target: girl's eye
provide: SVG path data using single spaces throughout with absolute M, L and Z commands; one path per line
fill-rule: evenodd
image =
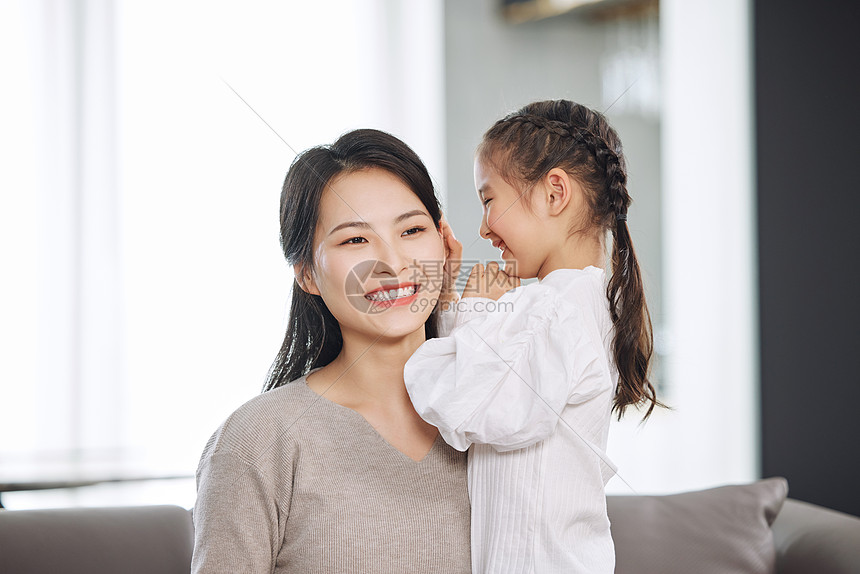
M 406 235 L 413 235 L 423 231 L 427 228 L 419 226 L 417 226 L 412 228 L 408 229 L 403 233 Z
M 493 199 L 491 198 L 487 198 L 483 201 L 483 205 L 485 206 Z
M 358 236 L 357 237 L 353 237 L 348 239 L 340 244 L 341 245 L 352 244 L 357 244 L 361 243 L 366 242 L 366 239 L 362 237 Z

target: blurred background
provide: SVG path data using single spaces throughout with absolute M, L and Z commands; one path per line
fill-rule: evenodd
M 533 100 L 569 98 L 606 113 L 625 144 L 633 203 L 629 223 L 644 272 L 656 339 L 655 382 L 672 411 L 657 411 L 644 426 L 634 413 L 612 427 L 609 453 L 620 469 L 607 488 L 611 494 L 675 492 L 786 475 L 793 497 L 858 514 L 860 376 L 851 359 L 860 347 L 856 285 L 860 284 L 859 233 L 850 222 L 860 206 L 850 170 L 858 151 L 857 81 L 849 71 L 856 62 L 860 13 L 851 2 L 809 3 L 766 0 L 344 0 L 267 2 L 90 0 L 0 0 L 0 47 L 3 89 L 0 98 L 0 256 L 0 497 L 7 508 L 172 503 L 193 506 L 195 465 L 209 435 L 238 405 L 258 394 L 283 337 L 292 275 L 278 246 L 278 202 L 281 182 L 295 153 L 357 127 L 383 128 L 407 141 L 426 162 L 468 261 L 487 262 L 499 254 L 476 234 L 481 212 L 472 181 L 472 154 L 482 134 L 497 118 Z

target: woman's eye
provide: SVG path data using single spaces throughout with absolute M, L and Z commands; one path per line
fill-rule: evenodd
M 485 206 L 493 199 L 491 198 L 487 198 L 483 201 L 483 205 Z
M 413 235 L 425 230 L 427 229 L 424 227 L 418 226 L 409 229 L 404 232 L 404 235 Z
M 357 237 L 353 237 L 348 239 L 340 244 L 341 245 L 352 244 L 359 244 L 367 241 L 366 240 L 366 239 L 362 237 L 358 236 Z

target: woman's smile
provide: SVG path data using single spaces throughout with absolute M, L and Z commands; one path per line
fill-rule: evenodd
M 365 294 L 365 298 L 374 304 L 374 310 L 379 310 L 402 305 L 408 305 L 415 301 L 421 286 L 415 283 L 402 283 L 400 284 L 380 287 Z

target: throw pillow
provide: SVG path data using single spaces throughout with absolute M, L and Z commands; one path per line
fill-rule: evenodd
M 616 574 L 773 574 L 775 570 L 775 550 L 770 527 L 780 510 L 787 495 L 788 485 L 784 478 L 769 478 L 752 484 L 727 486 L 693 492 L 660 496 L 609 496 L 607 501 L 612 533 L 616 549 Z

